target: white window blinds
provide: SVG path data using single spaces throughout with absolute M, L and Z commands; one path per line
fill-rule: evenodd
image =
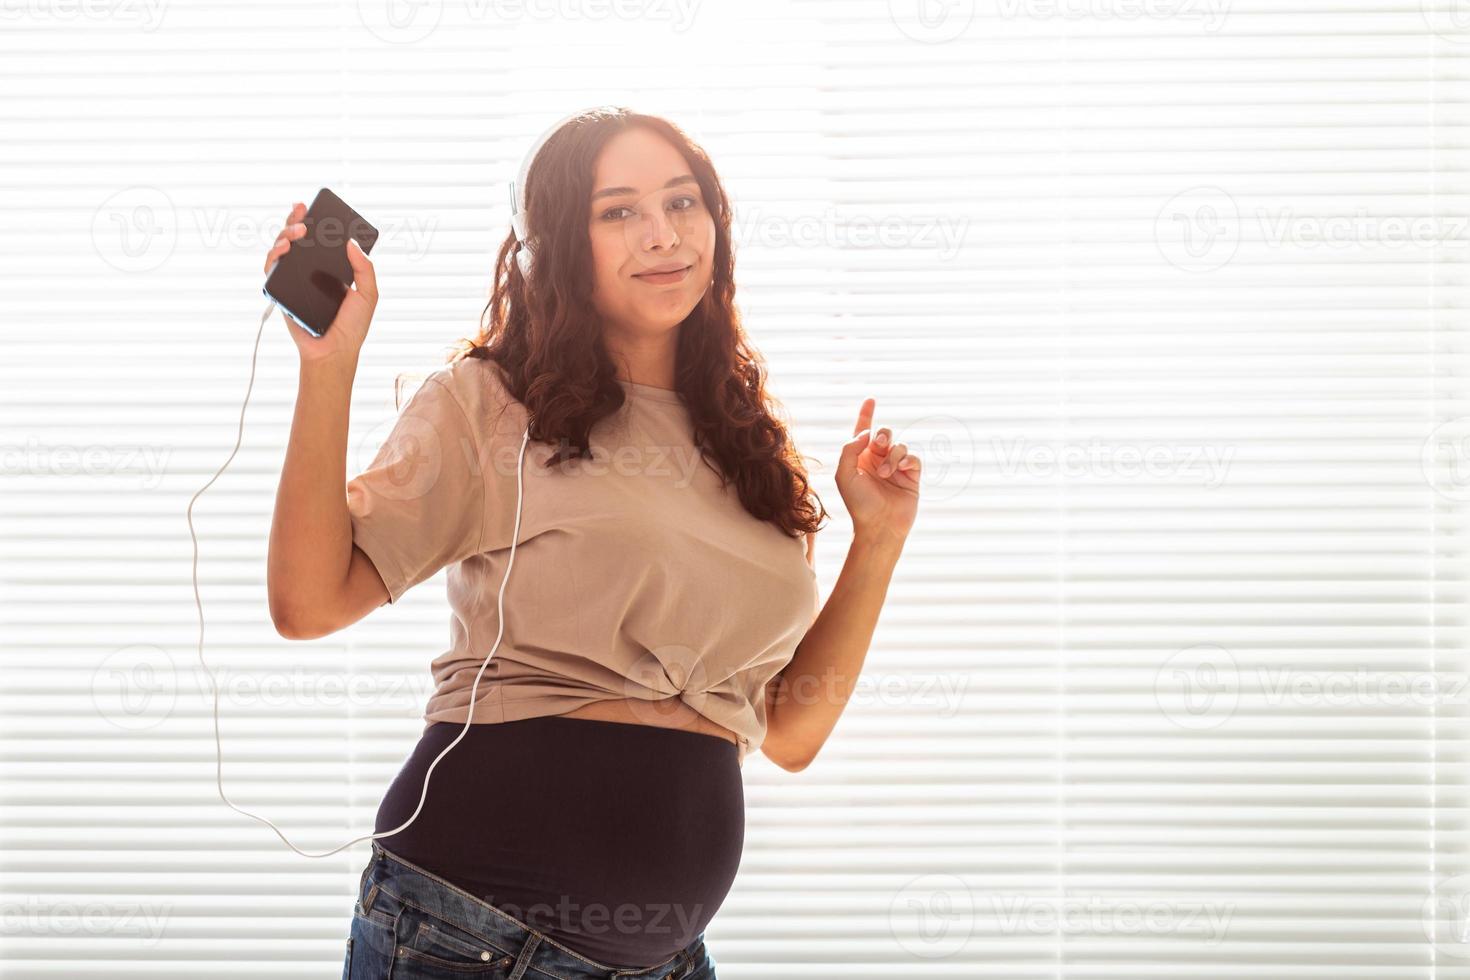
M 349 472 L 362 469 L 393 420 L 393 375 L 428 373 L 477 322 L 507 219 L 505 182 L 547 122 L 580 106 L 611 101 L 668 114 L 706 144 L 738 206 L 739 302 L 834 520 L 816 545 L 824 597 L 841 571 L 849 527 L 831 472 L 863 397 L 926 464 L 922 512 L 889 593 L 857 695 L 814 765 L 789 775 L 757 755 L 746 765 L 747 841 L 737 885 L 707 934 L 722 978 L 1470 977 L 1464 524 L 1470 485 L 1467 391 L 1465 115 L 1470 19 L 1450 0 L 988 2 L 501 4 L 475 2 L 250 4 L 0 1 L 0 301 L 4 468 L 0 486 L 0 847 L 0 973 L 15 980 L 79 976 L 328 978 L 338 976 L 364 846 L 310 861 L 217 800 L 208 684 L 199 666 L 185 505 L 232 448 L 249 370 L 264 253 L 290 203 L 329 185 L 378 223 L 381 299 L 356 386 Z M 295 351 L 277 317 L 267 325 L 240 454 L 194 508 L 207 658 L 221 684 L 226 789 L 312 850 L 369 832 L 381 794 L 414 743 L 446 617 L 440 575 L 337 636 L 290 643 L 271 629 L 263 588 L 267 532 L 296 386 Z

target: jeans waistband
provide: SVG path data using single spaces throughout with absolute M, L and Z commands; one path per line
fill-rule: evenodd
M 600 963 L 577 953 L 503 911 L 384 848 L 377 840 L 372 840 L 372 857 L 360 878 L 357 901 L 360 912 L 370 912 L 384 895 L 387 902 L 410 906 L 431 917 L 438 918 L 481 938 L 515 958 L 510 980 L 678 980 L 693 971 L 696 964 L 703 962 L 703 937 L 656 966 L 637 968 L 621 967 Z

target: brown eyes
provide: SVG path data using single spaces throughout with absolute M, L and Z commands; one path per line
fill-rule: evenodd
M 620 220 L 615 216 L 618 212 L 625 211 L 632 211 L 625 206 L 618 206 L 609 209 L 601 214 L 601 218 L 605 220 Z M 699 199 L 688 195 L 684 195 L 674 199 L 674 204 L 684 200 L 690 203 L 687 206 L 674 209 L 681 211 L 691 209 L 699 204 Z

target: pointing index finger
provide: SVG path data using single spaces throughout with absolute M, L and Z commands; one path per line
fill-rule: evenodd
M 875 405 L 875 399 L 869 397 L 862 402 L 853 434 L 854 436 L 859 435 L 863 431 L 871 427 L 872 418 Z

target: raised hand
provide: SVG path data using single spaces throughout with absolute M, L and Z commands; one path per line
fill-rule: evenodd
M 355 364 L 367 335 L 378 297 L 374 266 L 355 240 L 347 239 L 346 252 L 354 274 L 354 285 L 347 292 L 335 318 L 322 337 L 313 337 L 283 314 L 283 319 L 303 361 L 326 361 L 339 360 Z M 268 276 L 276 262 L 291 249 L 293 243 L 307 234 L 304 222 L 306 204 L 298 202 L 290 209 L 284 226 L 265 258 L 265 272 Z
M 854 427 L 854 438 L 843 445 L 835 480 L 853 522 L 855 535 L 875 533 L 902 541 L 908 534 L 916 517 L 919 495 L 921 462 L 918 456 L 909 452 L 905 444 L 892 444 L 892 431 L 885 427 L 873 433 L 871 426 L 876 399 L 866 398 L 860 407 Z

